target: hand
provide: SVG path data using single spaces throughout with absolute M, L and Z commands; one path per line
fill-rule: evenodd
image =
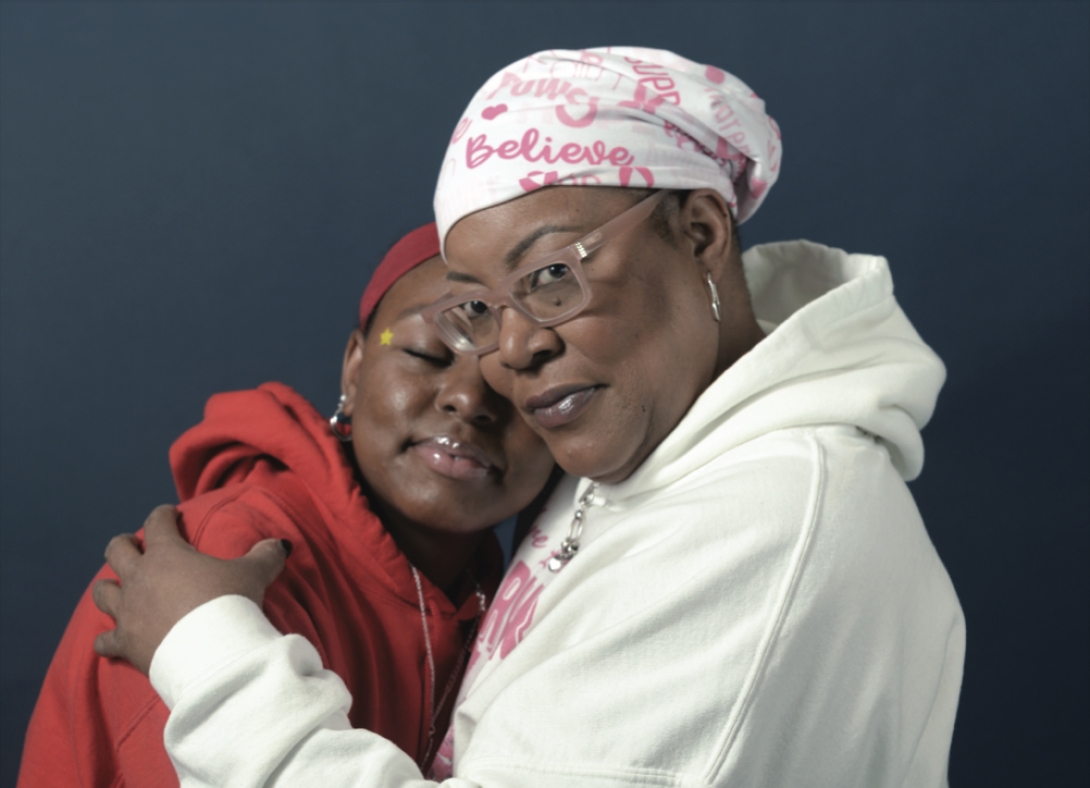
M 96 606 L 115 620 L 115 629 L 101 633 L 94 641 L 95 651 L 102 656 L 123 658 L 147 675 L 154 652 L 174 625 L 192 610 L 217 597 L 234 594 L 243 595 L 261 606 L 266 588 L 282 570 L 290 545 L 286 540 L 266 539 L 255 544 L 246 556 L 227 561 L 201 554 L 181 537 L 176 524 L 177 510 L 171 505 L 156 507 L 145 522 L 143 553 L 139 540 L 130 533 L 114 537 L 107 546 L 106 559 L 121 581 L 102 579 L 94 585 L 92 593 Z

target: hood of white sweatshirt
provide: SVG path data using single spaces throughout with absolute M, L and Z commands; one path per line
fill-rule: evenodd
M 930 418 L 946 372 L 939 357 L 923 342 L 895 300 L 888 263 L 884 257 L 848 253 L 803 240 L 753 246 L 742 257 L 755 314 L 768 336 L 727 370 L 698 398 L 681 422 L 637 470 L 624 482 L 599 488 L 612 505 L 638 505 L 641 498 L 693 472 L 730 449 L 775 430 L 826 424 L 850 424 L 875 436 L 887 448 L 894 466 L 906 481 L 918 477 L 925 459 L 920 431 Z

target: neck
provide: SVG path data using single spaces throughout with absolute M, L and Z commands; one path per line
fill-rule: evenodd
M 713 381 L 766 337 L 757 322 L 746 283 L 740 259 L 731 269 L 734 280 L 728 288 L 720 288 L 721 293 L 726 290 L 723 307 L 724 320 L 719 325 L 719 345 Z
M 393 512 L 380 502 L 375 501 L 376 508 L 385 527 L 411 564 L 434 584 L 450 597 L 463 573 L 470 564 L 487 531 L 480 531 L 464 534 L 446 532 L 427 527 Z
M 733 329 L 729 337 L 723 337 L 720 344 L 714 380 L 716 379 L 739 359 L 766 337 L 754 318 L 753 320 L 740 327 Z

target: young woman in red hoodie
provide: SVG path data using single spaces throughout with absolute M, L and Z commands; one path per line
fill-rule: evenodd
M 341 402 L 333 419 L 326 419 L 290 387 L 277 383 L 211 397 L 203 422 L 183 435 L 169 452 L 185 537 L 200 551 L 224 558 L 240 557 L 257 539 L 284 539 L 293 559 L 265 597 L 264 612 L 281 631 L 301 634 L 317 646 L 326 666 L 341 675 L 356 702 L 349 715 L 354 726 L 375 730 L 427 767 L 446 727 L 474 629 L 501 576 L 503 555 L 488 528 L 527 507 L 544 487 L 555 465 L 543 443 L 481 378 L 476 357 L 454 357 L 419 313 L 447 292 L 434 223 L 408 234 L 383 258 L 360 302 L 360 328 L 351 334 L 344 358 Z M 162 745 L 168 712 L 144 676 L 126 662 L 100 659 L 91 647 L 96 635 L 113 627 L 113 621 L 95 608 L 89 590 L 81 599 L 52 662 L 27 732 L 19 788 L 54 785 L 120 787 L 177 785 L 177 777 Z M 105 566 L 94 579 L 116 576 Z

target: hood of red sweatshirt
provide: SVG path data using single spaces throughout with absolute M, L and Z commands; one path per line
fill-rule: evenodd
M 269 461 L 285 469 L 308 489 L 316 505 L 323 510 L 330 531 L 325 540 L 329 549 L 349 552 L 397 595 L 416 606 L 417 592 L 408 560 L 371 509 L 344 448 L 330 430 L 328 422 L 307 400 L 285 384 L 270 382 L 255 389 L 217 394 L 208 400 L 202 422 L 182 435 L 170 449 L 170 462 L 181 501 L 245 480 L 258 461 Z M 490 534 L 475 557 L 473 572 L 490 597 L 503 566 L 497 540 Z M 448 602 L 441 591 L 431 603 Z

